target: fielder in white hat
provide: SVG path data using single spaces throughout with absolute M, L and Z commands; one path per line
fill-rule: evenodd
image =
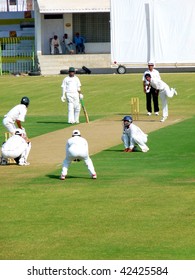
M 77 130 L 73 130 L 71 139 L 69 138 L 66 144 L 66 156 L 64 160 L 62 165 L 62 169 L 60 179 L 64 181 L 66 177 L 68 172 L 68 169 L 72 161 L 81 161 L 83 160 L 87 167 L 90 175 L 92 179 L 96 179 L 97 178 L 96 171 L 95 171 L 93 163 L 90 157 L 89 158 L 88 144 L 87 140 L 85 138 L 81 137 L 81 135 L 80 131 L 76 129 Z

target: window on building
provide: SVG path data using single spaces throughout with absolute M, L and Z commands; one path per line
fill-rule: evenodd
M 44 19 L 63 19 L 63 14 L 45 14 L 44 17 Z
M 87 42 L 110 42 L 110 13 L 78 13 L 73 14 L 73 30 L 74 34 L 77 32 L 81 33 L 79 34 L 85 37 Z
M 16 0 L 10 0 L 9 4 L 12 5 L 16 5 Z

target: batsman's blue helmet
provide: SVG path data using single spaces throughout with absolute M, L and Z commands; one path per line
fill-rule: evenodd
M 126 121 L 127 121 L 131 123 L 133 122 L 133 120 L 131 116 L 126 116 L 121 120 Z

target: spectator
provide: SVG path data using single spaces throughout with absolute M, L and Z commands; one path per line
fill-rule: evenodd
M 65 46 L 66 49 L 68 50 L 69 54 L 74 54 L 74 48 L 73 50 L 74 46 L 74 45 L 72 41 L 68 38 L 68 34 L 66 32 L 63 37 L 63 42 Z
M 74 42 L 76 46 L 76 51 L 77 55 L 79 53 L 85 53 L 85 44 L 84 46 L 85 39 L 77 32 L 74 38 Z
M 51 41 L 51 54 L 53 55 L 55 51 L 55 49 L 57 49 L 60 55 L 61 53 L 62 55 L 62 49 L 60 43 L 60 42 L 57 35 L 54 35 L 54 36 Z

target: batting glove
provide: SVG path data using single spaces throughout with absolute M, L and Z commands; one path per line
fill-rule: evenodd
M 26 132 L 24 127 L 21 127 L 22 133 L 26 135 Z
M 63 95 L 61 98 L 62 103 L 63 102 L 67 101 L 66 100 L 66 99 Z

